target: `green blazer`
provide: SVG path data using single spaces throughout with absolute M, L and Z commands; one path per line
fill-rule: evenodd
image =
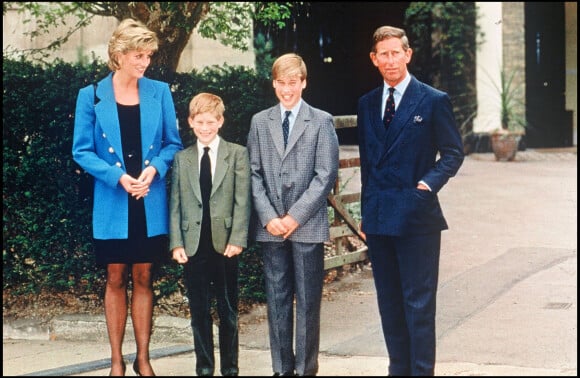
M 226 245 L 230 244 L 246 248 L 251 208 L 250 178 L 249 157 L 245 147 L 221 139 L 218 148 L 215 171 L 210 199 L 210 212 L 213 247 L 219 253 L 224 253 Z M 184 247 L 187 255 L 192 257 L 197 251 L 199 243 L 203 210 L 201 192 L 199 181 L 199 164 L 197 146 L 193 145 L 175 155 L 172 171 L 170 202 L 170 250 L 179 247 Z

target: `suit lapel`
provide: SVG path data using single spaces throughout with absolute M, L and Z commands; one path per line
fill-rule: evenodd
M 188 179 L 193 192 L 200 202 L 202 201 L 201 190 L 199 180 L 199 170 L 198 153 L 196 144 L 194 143 L 192 146 L 184 151 L 186 163 L 187 163 L 185 171 L 188 173 L 187 176 Z
M 279 104 L 269 109 L 268 117 L 270 121 L 270 125 L 275 125 L 272 127 L 268 127 L 273 143 L 280 157 L 283 157 L 285 151 L 283 142 L 282 123 L 281 116 L 279 110 L 280 109 Z
M 418 82 L 413 76 L 406 90 L 396 111 L 387 133 L 387 144 L 390 145 L 399 135 L 411 116 L 415 112 L 420 100 L 423 95 Z
M 370 126 L 364 131 L 367 135 L 368 141 L 367 145 L 368 149 L 368 159 L 372 162 L 377 162 L 384 153 L 386 149 L 385 138 L 386 140 L 386 133 L 381 114 L 382 98 L 382 86 L 376 89 L 369 97 L 368 103 L 366 105 L 366 111 L 369 112 L 368 117 L 370 121 Z
M 289 136 L 288 143 L 284 155 L 286 155 L 294 146 L 307 127 L 312 117 L 311 115 L 310 106 L 303 100 L 297 115 L 291 132 Z
M 149 153 L 149 148 L 153 143 L 157 131 L 157 127 L 162 123 L 158 121 L 162 114 L 160 103 L 155 97 L 156 88 L 147 78 L 140 78 L 139 83 L 140 113 L 142 148 L 142 156 L 145 158 Z
M 123 156 L 120 127 L 117 107 L 112 86 L 112 74 L 110 74 L 98 83 L 96 95 L 100 100 L 95 106 L 95 114 L 101 128 L 107 141 L 114 150 L 119 159 L 124 162 Z
M 229 147 L 228 143 L 223 139 L 221 139 L 219 144 L 217 156 L 215 164 L 215 172 L 212 185 L 212 191 L 211 195 L 213 195 L 218 187 L 221 185 L 224 179 L 225 175 L 229 168 Z
M 393 119 L 386 133 L 385 146 L 385 150 L 381 158 L 379 163 L 383 161 L 390 151 L 396 144 L 396 142 L 405 126 L 410 122 L 410 118 L 417 112 L 417 108 L 425 94 L 417 80 L 411 76 L 411 80 L 401 100 L 401 102 L 396 111 Z
M 374 112 L 372 116 L 370 117 L 372 126 L 372 130 L 377 140 L 384 141 L 386 134 L 385 126 L 382 119 L 382 115 L 380 112 L 382 108 L 382 87 L 381 85 L 371 97 L 370 100 L 369 109 L 378 109 L 378 111 Z
M 100 81 L 97 88 L 97 97 L 101 100 L 95 107 L 95 114 L 107 138 L 109 143 L 117 154 L 120 160 L 124 162 L 123 155 L 119 120 L 117 107 L 112 86 L 112 74 L 109 74 L 106 78 Z M 161 115 L 160 103 L 154 97 L 156 89 L 147 78 L 142 78 L 139 81 L 140 114 L 142 155 L 144 159 L 149 154 L 149 146 L 153 143 L 157 129 L 159 124 L 158 120 Z

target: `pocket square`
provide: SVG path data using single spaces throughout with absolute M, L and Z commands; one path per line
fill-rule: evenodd
M 422 123 L 423 119 L 420 115 L 416 115 L 415 117 L 414 115 L 414 123 Z

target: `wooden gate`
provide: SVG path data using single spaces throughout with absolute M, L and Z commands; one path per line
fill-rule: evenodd
M 353 157 L 341 158 L 339 162 L 339 174 L 332 192 L 328 196 L 327 201 L 329 206 L 331 222 L 330 233 L 332 245 L 332 252 L 326 255 L 324 266 L 326 270 L 366 260 L 368 258 L 367 253 L 368 249 L 360 231 L 358 226 L 358 222 L 348 209 L 350 203 L 358 206 L 358 211 L 360 215 L 360 187 L 356 192 L 344 193 L 344 191 L 347 181 L 353 179 L 353 175 L 360 177 L 360 157 Z M 349 116 L 334 116 L 335 129 L 345 128 L 356 127 L 356 115 Z M 345 175 L 340 174 L 346 170 L 350 170 L 353 174 L 345 179 Z

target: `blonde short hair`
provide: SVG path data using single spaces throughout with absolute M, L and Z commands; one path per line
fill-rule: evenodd
M 200 93 L 193 97 L 189 104 L 189 117 L 193 119 L 197 115 L 203 113 L 210 113 L 216 117 L 219 120 L 223 119 L 223 115 L 225 111 L 225 106 L 222 99 L 218 96 L 210 93 Z
M 377 43 L 383 40 L 393 38 L 397 38 L 401 40 L 403 49 L 408 50 L 410 46 L 409 41 L 404 30 L 402 29 L 390 26 L 381 26 L 375 30 L 372 39 L 372 46 L 371 51 L 376 53 L 376 47 Z
M 298 55 L 294 53 L 287 53 L 277 58 L 273 64 L 272 69 L 272 75 L 273 81 L 283 77 L 293 77 L 298 76 L 301 81 L 306 80 L 307 76 L 307 69 L 305 64 L 302 58 Z
M 118 55 L 127 53 L 129 51 L 149 50 L 153 52 L 158 51 L 158 40 L 156 33 L 147 28 L 147 26 L 138 20 L 127 18 L 122 21 L 114 32 L 109 41 L 108 46 L 108 54 L 109 58 L 108 63 L 109 68 L 113 71 L 119 70 L 120 66 L 118 60 Z

